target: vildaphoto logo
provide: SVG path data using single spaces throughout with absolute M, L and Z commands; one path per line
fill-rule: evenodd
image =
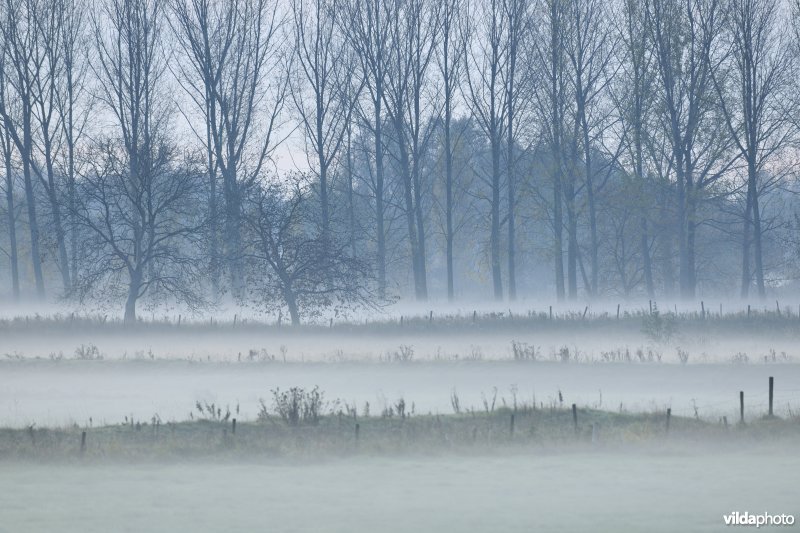
M 777 514 L 773 515 L 766 513 L 758 514 L 754 514 L 747 512 L 740 512 L 736 511 L 723 516 L 724 522 L 726 526 L 754 526 L 758 528 L 762 526 L 792 526 L 795 522 L 794 516 L 789 514 Z

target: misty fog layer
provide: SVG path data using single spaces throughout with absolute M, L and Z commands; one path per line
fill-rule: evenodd
M 108 362 L 88 363 L 84 362 L 0 364 L 0 426 L 7 427 L 90 425 L 122 424 L 125 419 L 148 420 L 156 416 L 166 421 L 188 420 L 197 402 L 213 404 L 237 413 L 239 420 L 255 420 L 262 400 L 270 402 L 273 390 L 300 387 L 309 390 L 317 386 L 329 401 L 340 400 L 363 411 L 367 403 L 376 415 L 403 399 L 412 414 L 453 414 L 452 395 L 456 393 L 464 410 L 484 411 L 484 401 L 496 402 L 497 407 L 536 402 L 538 408 L 576 404 L 611 411 L 663 413 L 669 407 L 675 415 L 715 420 L 726 415 L 731 422 L 739 418 L 739 391 L 745 391 L 745 414 L 748 419 L 758 418 L 767 410 L 768 376 L 776 376 L 774 396 L 776 415 L 789 416 L 800 408 L 800 365 L 669 365 L 601 364 L 441 362 L 400 365 L 359 363 L 301 364 L 221 364 L 153 363 L 146 361 L 122 363 Z

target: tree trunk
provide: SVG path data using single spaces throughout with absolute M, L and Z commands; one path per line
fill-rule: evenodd
M 451 127 L 452 115 L 450 97 L 449 92 L 446 96 L 445 107 L 444 132 L 445 138 L 445 193 L 446 235 L 445 233 L 446 247 L 447 293 L 449 302 L 454 301 L 454 275 L 453 252 L 453 243 L 454 239 L 453 230 L 453 151 L 451 135 Z
M 139 270 L 135 270 L 129 273 L 130 278 L 127 298 L 125 307 L 124 320 L 124 324 L 131 324 L 135 323 L 137 319 L 136 312 L 136 305 L 139 297 L 139 293 L 141 286 L 141 273 Z
M 347 146 L 346 150 L 347 168 L 348 186 L 347 195 L 349 211 L 349 238 L 352 258 L 355 258 L 357 254 L 356 245 L 356 223 L 355 214 L 354 191 L 354 180 L 352 158 L 352 132 L 351 125 L 347 124 Z
M 12 292 L 14 300 L 18 301 L 20 297 L 18 254 L 16 231 L 16 212 L 14 198 L 14 183 L 11 164 L 11 159 L 12 151 L 10 138 L 6 136 L 3 140 L 3 147 L 5 164 L 5 168 L 7 220 L 9 236 L 9 256 L 11 271 L 11 280 Z
M 560 152 L 553 155 L 559 161 L 555 164 L 556 168 L 554 175 L 554 201 L 553 208 L 554 242 L 555 274 L 557 300 L 560 301 L 564 300 L 565 294 L 565 286 L 563 256 L 563 231 L 562 194 L 562 175 L 560 162 L 561 156 Z
M 375 132 L 374 137 L 376 165 L 376 188 L 375 192 L 376 208 L 377 255 L 378 283 L 378 293 L 379 299 L 384 299 L 386 292 L 386 253 L 384 219 L 384 177 L 383 154 L 381 102 L 383 98 L 383 90 L 379 74 L 376 84 L 375 109 Z
M 422 205 L 422 187 L 419 168 L 420 151 L 415 139 L 414 146 L 414 151 L 415 155 L 412 168 L 412 174 L 414 189 L 414 211 L 416 219 L 417 243 L 417 258 L 419 274 L 419 292 L 417 299 L 421 301 L 427 300 L 428 296 L 427 277 L 426 243 Z
M 300 317 L 295 294 L 292 287 L 291 283 L 287 281 L 284 284 L 283 294 L 289 311 L 292 326 L 300 326 Z
M 39 241 L 39 229 L 36 210 L 36 200 L 33 187 L 33 182 L 31 174 L 31 147 L 30 126 L 29 121 L 26 121 L 25 128 L 25 148 L 23 156 L 23 175 L 26 198 L 31 244 L 31 252 L 35 281 L 37 297 L 42 301 L 45 296 L 45 292 Z
M 749 295 L 749 291 L 752 277 L 750 266 L 752 219 L 753 201 L 752 188 L 749 178 L 748 183 L 742 237 L 742 264 L 741 287 L 741 297 L 746 299 Z
M 229 271 L 232 295 L 236 298 L 242 298 L 244 287 L 244 277 L 241 253 L 241 209 L 239 185 L 234 167 L 229 167 L 223 170 L 224 182 L 224 194 L 226 206 L 225 226 L 226 232 L 226 254 Z
M 641 252 L 643 260 L 643 266 L 646 289 L 648 298 L 652 299 L 655 295 L 652 268 L 652 262 L 650 254 L 650 246 L 648 232 L 648 221 L 646 216 L 642 216 L 641 221 L 642 230 L 641 237 Z
M 687 215 L 687 222 L 686 247 L 687 265 L 685 275 L 686 283 L 684 295 L 687 298 L 694 299 L 696 295 L 696 236 L 698 224 L 696 222 L 696 211 L 697 207 L 695 190 L 693 185 L 688 196 Z
M 408 236 L 410 248 L 415 295 L 417 300 L 422 299 L 421 294 L 421 285 L 418 240 L 413 195 L 413 188 L 408 151 L 405 141 L 405 136 L 402 129 L 403 127 L 401 120 L 397 119 L 394 122 L 396 132 L 403 186 L 403 194 Z
M 216 112 L 213 106 L 213 98 L 207 83 L 206 85 L 206 121 L 207 167 L 209 183 L 209 240 L 210 274 L 213 297 L 217 297 L 220 292 L 220 277 L 219 273 L 220 265 L 218 236 L 219 232 L 217 197 L 217 171 L 214 156 L 211 122 L 209 118 L 212 112 Z
M 677 185 L 677 224 L 678 232 L 677 236 L 679 252 L 679 281 L 681 297 L 690 299 L 691 295 L 689 288 L 689 254 L 687 244 L 687 184 L 685 171 L 681 171 L 681 167 L 685 163 L 681 160 L 676 161 Z
M 583 135 L 585 172 L 587 199 L 589 213 L 589 217 L 591 246 L 590 254 L 591 268 L 591 277 L 589 291 L 592 296 L 596 296 L 598 292 L 599 254 L 599 247 L 597 225 L 597 220 L 592 170 L 591 150 L 589 132 L 589 127 L 586 119 L 584 106 L 581 104 L 581 123 Z
M 765 296 L 765 287 L 763 263 L 762 248 L 762 233 L 758 195 L 757 189 L 754 184 L 753 206 L 753 235 L 755 262 L 755 270 L 758 293 L 759 297 L 763 299 Z
M 491 263 L 494 293 L 495 300 L 501 301 L 503 297 L 501 272 L 500 249 L 500 171 L 500 141 L 496 132 L 497 128 L 494 126 L 491 140 L 492 164 L 491 201 L 491 228 L 490 243 Z

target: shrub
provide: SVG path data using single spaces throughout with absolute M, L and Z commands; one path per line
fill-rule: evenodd
M 291 426 L 306 424 L 314 425 L 318 424 L 324 405 L 324 393 L 316 386 L 308 391 L 300 387 L 293 387 L 286 391 L 282 391 L 278 388 L 272 390 L 274 412 L 285 422 Z M 262 400 L 262 408 L 258 415 L 259 419 L 265 419 L 269 416 L 266 407 Z

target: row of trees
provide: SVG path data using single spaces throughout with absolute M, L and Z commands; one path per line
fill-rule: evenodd
M 424 301 L 429 295 L 492 294 L 497 299 L 554 292 L 560 300 L 613 294 L 694 297 L 698 289 L 764 295 L 769 288 L 793 279 L 794 201 L 798 28 L 795 5 L 779 0 L 486 0 L 4 0 L 0 15 L 0 140 L 5 170 L 2 250 L 12 297 L 18 299 L 28 279 L 41 299 L 46 291 L 80 301 L 125 302 L 125 319 L 135 321 L 137 303 L 179 302 L 200 309 L 225 297 L 269 311 L 286 310 L 293 322 L 326 310 L 378 304 L 403 293 Z

